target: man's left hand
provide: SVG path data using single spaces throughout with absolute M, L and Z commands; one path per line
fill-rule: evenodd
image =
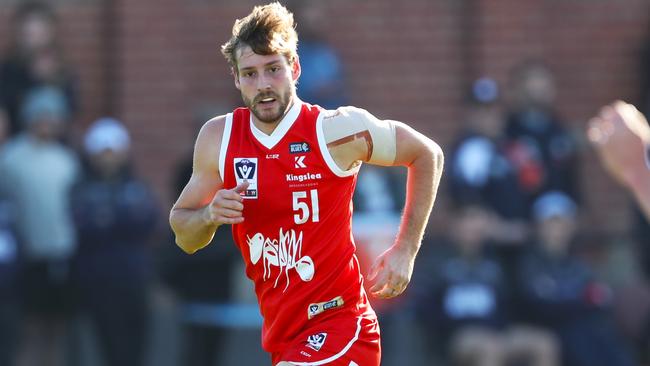
M 387 299 L 395 297 L 399 295 L 405 290 L 409 283 L 412 275 L 416 251 L 410 250 L 405 246 L 400 246 L 396 243 L 379 256 L 375 261 L 368 275 L 367 279 L 370 281 L 376 280 L 374 284 L 370 289 L 370 292 L 374 297 Z

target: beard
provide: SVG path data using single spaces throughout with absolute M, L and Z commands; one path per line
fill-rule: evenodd
M 290 98 L 291 100 L 291 92 L 289 89 L 281 96 L 273 92 L 261 92 L 252 99 L 246 98 L 242 93 L 242 98 L 246 106 L 260 122 L 271 124 L 280 120 L 286 113 L 288 109 Z M 262 110 L 258 108 L 260 101 L 266 98 L 274 98 L 277 103 L 278 107 L 276 110 Z

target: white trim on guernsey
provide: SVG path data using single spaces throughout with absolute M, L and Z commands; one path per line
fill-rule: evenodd
M 346 171 L 342 170 L 336 163 L 330 153 L 328 148 L 323 129 L 323 119 L 326 111 L 320 113 L 317 119 L 316 126 L 317 137 L 320 150 L 323 157 L 328 166 L 332 172 L 336 175 L 340 177 L 345 177 L 350 176 L 354 174 L 359 171 L 361 164 L 359 164 L 351 169 Z
M 357 340 L 361 329 L 361 323 L 362 317 L 360 315 L 357 322 L 357 328 L 354 336 L 346 346 L 338 353 L 328 358 L 319 361 L 311 362 L 301 362 L 287 361 L 295 365 L 302 366 L 312 366 L 323 365 L 331 362 L 343 356 L 352 346 Z M 357 365 L 354 363 L 350 363 L 350 365 Z
M 348 366 L 359 366 L 356 362 L 352 361 L 351 361 Z
M 225 164 L 226 156 L 232 128 L 233 117 L 233 113 L 227 113 L 226 117 L 222 139 L 220 148 L 219 159 L 219 172 L 222 182 L 225 180 L 225 173 L 224 175 L 225 168 Z
M 258 141 L 268 149 L 272 149 L 286 134 L 298 117 L 302 108 L 303 102 L 296 98 L 293 105 L 290 109 L 271 134 L 272 135 L 268 135 L 258 129 L 253 122 L 253 116 L 252 111 L 250 117 L 250 124 L 251 132 Z

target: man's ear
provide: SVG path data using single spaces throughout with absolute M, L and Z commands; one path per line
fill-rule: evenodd
M 232 67 L 231 70 L 231 72 L 233 76 L 235 85 L 238 90 L 240 90 L 240 83 L 238 70 L 234 67 Z
M 295 83 L 299 78 L 301 74 L 301 67 L 298 56 L 296 56 L 294 61 L 292 65 L 292 78 Z

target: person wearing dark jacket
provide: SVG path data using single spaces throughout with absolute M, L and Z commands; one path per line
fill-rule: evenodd
M 593 270 L 579 257 L 572 252 L 571 246 L 574 241 L 577 219 L 577 206 L 567 194 L 557 191 L 544 193 L 533 205 L 533 214 L 537 227 L 537 246 L 524 256 L 519 267 L 520 294 L 522 298 L 527 319 L 556 333 L 560 340 L 562 348 L 563 364 L 575 366 L 631 366 L 635 364 L 629 351 L 622 341 L 611 316 L 612 292 L 608 286 L 597 279 Z
M 147 337 L 148 313 L 148 290 L 152 272 L 152 262 L 147 240 L 153 232 L 158 215 L 158 208 L 150 189 L 128 169 L 129 135 L 124 126 L 114 119 L 104 118 L 95 122 L 85 136 L 84 145 L 88 160 L 88 165 L 85 176 L 74 189 L 71 198 L 73 215 L 78 235 L 79 246 L 74 268 L 75 277 L 82 303 L 89 315 L 96 330 L 107 366 L 142 366 Z
M 442 347 L 443 354 L 454 364 L 472 366 L 486 366 L 507 365 L 522 361 L 531 366 L 557 366 L 558 345 L 553 335 L 540 328 L 518 323 L 513 314 L 512 295 L 500 263 L 486 253 L 487 234 L 494 221 L 492 214 L 482 206 L 475 204 L 467 204 L 452 210 L 454 226 L 450 230 L 449 241 L 451 252 L 430 274 L 430 284 L 419 300 L 417 306 L 423 320 L 435 334 L 434 338 Z

